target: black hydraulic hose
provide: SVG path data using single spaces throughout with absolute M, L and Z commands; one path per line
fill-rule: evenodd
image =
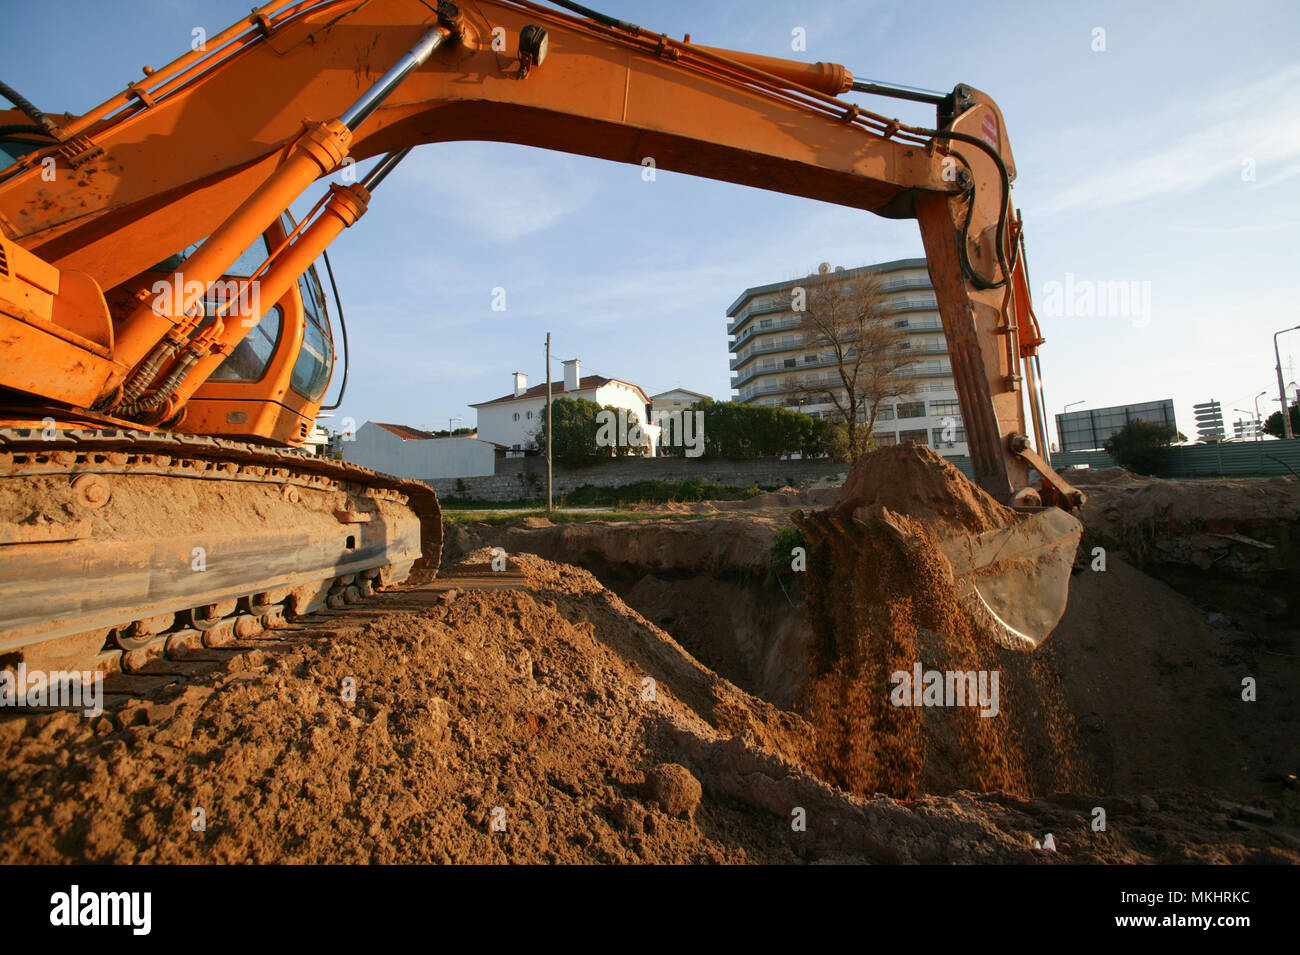
M 340 297 L 330 261 L 328 252 L 323 252 L 323 258 L 332 289 L 338 313 L 343 344 L 344 358 L 344 368 L 339 393 L 334 403 L 329 405 L 322 405 L 320 410 L 335 410 L 340 407 L 345 393 L 347 381 L 350 356 L 345 319 Z
M 0 94 L 10 101 L 13 105 L 39 126 L 40 130 L 53 138 L 57 138 L 54 124 L 38 109 L 29 101 L 7 84 L 0 82 Z
M 598 12 L 569 0 L 548 0 L 553 4 L 580 14 L 596 21 L 603 25 L 623 30 L 637 36 L 642 32 L 640 27 Z
M 969 262 L 966 241 L 975 199 L 975 188 L 973 180 L 970 190 L 971 202 L 971 211 L 962 227 L 962 240 L 959 244 L 959 254 L 964 270 L 977 288 L 986 289 L 999 288 L 1008 283 L 1018 257 L 1017 250 L 1013 248 L 1011 259 L 1007 259 L 1005 238 L 1010 202 L 1010 176 L 1002 157 L 992 145 L 974 136 L 950 131 L 923 130 L 928 134 L 940 139 L 944 138 L 971 144 L 987 153 L 994 161 L 999 171 L 1002 184 L 1002 207 L 998 220 L 996 243 L 999 264 L 1003 270 L 1003 279 L 995 281 L 979 274 Z

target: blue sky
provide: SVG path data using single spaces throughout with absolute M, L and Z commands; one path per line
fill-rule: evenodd
M 1014 201 L 1024 212 L 1033 291 L 1041 313 L 1048 282 L 1150 282 L 1150 319 L 1042 315 L 1047 343 L 1041 351 L 1049 410 L 1083 399 L 1088 407 L 1173 397 L 1181 430 L 1194 435 L 1191 404 L 1217 397 L 1231 420 L 1234 408 L 1277 410 L 1271 334 L 1300 322 L 1294 287 L 1300 226 L 1300 3 L 1282 2 L 992 3 L 730 0 L 713 4 L 592 0 L 597 9 L 680 38 L 764 54 L 843 63 L 859 76 L 942 90 L 964 81 L 993 95 L 1004 112 L 1019 169 Z M 420 147 L 383 185 L 364 220 L 337 240 L 332 255 L 347 312 L 354 356 L 342 416 L 444 428 L 452 415 L 475 421 L 468 404 L 505 394 L 516 369 L 542 380 L 544 334 L 553 332 L 555 360 L 580 357 L 585 371 L 632 380 L 652 394 L 678 385 L 722 398 L 730 397 L 725 307 L 746 287 L 793 277 L 823 261 L 848 266 L 921 254 L 917 226 L 831 205 L 663 172 L 645 183 L 640 168 L 502 144 L 454 143 Z M 40 4 L 0 0 L 0 76 L 44 109 L 84 111 L 122 88 L 146 63 L 159 66 L 187 50 L 195 25 L 214 33 L 247 13 L 251 0 L 64 0 L 55 31 Z M 871 108 L 930 126 L 934 113 L 918 104 L 862 97 Z M 1300 379 L 1300 330 L 1282 338 L 1287 380 Z M 806 30 L 807 52 L 791 53 L 791 30 Z M 506 288 L 506 312 L 490 309 L 495 287 Z M 1105 30 L 1105 52 L 1092 50 L 1097 27 Z

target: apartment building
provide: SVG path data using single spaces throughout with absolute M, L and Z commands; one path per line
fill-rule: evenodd
M 947 345 L 925 259 L 912 258 L 848 269 L 818 269 L 838 281 L 851 282 L 873 272 L 880 275 L 904 348 L 916 358 L 900 374 L 912 379 L 906 394 L 884 403 L 873 433 L 878 446 L 908 441 L 925 444 L 941 454 L 952 456 L 968 454 Z M 834 355 L 828 350 L 805 346 L 800 315 L 794 311 L 794 290 L 807 280 L 795 279 L 746 289 L 727 310 L 733 399 L 740 402 L 784 406 L 818 417 L 834 417 L 834 407 L 828 394 L 840 386 Z M 825 384 L 826 393 L 820 396 L 792 392 L 789 386 L 792 376 L 805 387 Z

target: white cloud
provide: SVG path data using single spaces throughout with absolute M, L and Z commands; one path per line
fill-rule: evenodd
M 470 142 L 434 144 L 411 156 L 412 178 L 423 194 L 430 216 L 464 225 L 497 242 L 511 242 L 547 229 L 588 205 L 596 193 L 593 184 L 573 156 L 507 144 Z
M 1070 137 L 1079 151 L 1083 142 L 1119 141 L 1115 148 L 1100 147 L 1086 156 L 1088 172 L 1071 177 L 1069 184 L 1037 206 L 1036 213 L 1041 216 L 1082 208 L 1116 206 L 1164 195 L 1191 192 L 1219 179 L 1242 181 L 1243 187 L 1266 188 L 1300 173 L 1300 66 L 1291 66 L 1267 77 L 1246 82 L 1209 98 L 1194 109 L 1184 100 L 1160 117 L 1148 117 L 1124 130 L 1099 130 Z M 1249 183 L 1240 179 L 1244 161 L 1253 161 L 1257 180 Z M 1155 140 L 1159 145 L 1144 152 L 1130 145 L 1140 139 Z M 1073 171 L 1067 166 L 1062 176 Z

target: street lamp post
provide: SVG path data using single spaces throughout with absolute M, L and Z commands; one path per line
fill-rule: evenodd
M 463 421 L 464 420 L 462 416 L 455 416 L 449 418 L 449 436 L 454 436 L 454 432 L 453 423 L 457 421 Z
M 1062 414 L 1062 420 L 1071 407 L 1085 403 L 1086 399 L 1069 403 L 1064 406 Z M 1058 441 L 1060 442 L 1060 449 L 1063 453 L 1068 450 L 1065 446 L 1065 443 L 1063 434 L 1058 433 Z M 1058 427 L 1058 432 L 1061 430 Z
M 1300 325 L 1277 331 L 1273 336 L 1274 340 L 1277 378 L 1281 403 L 1281 413 L 1284 438 L 1294 438 L 1286 396 L 1278 343 L 1278 337 L 1282 334 L 1289 331 L 1300 330 Z
M 1255 437 L 1257 441 L 1262 439 L 1261 433 L 1262 427 L 1261 414 L 1259 408 L 1259 399 L 1267 394 L 1267 391 L 1262 391 L 1259 395 L 1255 396 L 1254 402 L 1255 406 Z

